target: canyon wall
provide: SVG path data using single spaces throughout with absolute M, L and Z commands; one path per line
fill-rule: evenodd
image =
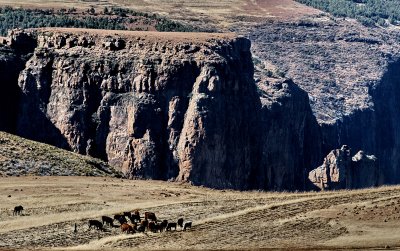
M 194 184 L 220 188 L 249 189 L 258 187 L 252 181 L 257 175 L 257 162 L 259 158 L 259 119 L 257 115 L 261 105 L 254 82 L 249 40 L 229 34 L 153 33 L 77 30 L 62 29 L 58 30 L 37 30 L 32 32 L 37 38 L 37 47 L 19 76 L 18 86 L 21 91 L 15 132 L 21 136 L 106 160 L 112 165 L 120 169 L 130 178 L 172 179 L 179 181 L 189 181 Z
M 346 135 L 365 143 L 351 144 L 352 149 L 380 154 L 379 146 L 393 161 L 397 155 L 389 150 L 397 144 L 395 140 L 392 145 L 386 144 L 386 138 L 381 138 L 385 130 L 378 135 L 376 127 L 369 128 L 377 119 L 375 115 L 361 113 L 359 117 L 372 122 L 364 125 L 368 133 L 358 132 L 359 127 L 355 122 L 347 132 L 337 125 L 341 120 L 336 123 L 321 123 L 313 110 L 314 101 L 310 95 L 291 80 L 261 77 L 256 84 L 249 39 L 230 34 L 130 32 L 71 29 L 37 29 L 26 31 L 15 31 L 10 34 L 9 44 L 0 51 L 4 64 L 0 64 L 0 71 L 13 73 L 7 85 L 11 93 L 17 97 L 3 100 L 5 109 L 0 113 L 6 118 L 3 129 L 30 139 L 46 143 L 82 154 L 100 158 L 121 171 L 129 178 L 156 179 L 180 181 L 217 188 L 279 190 L 302 190 L 314 188 L 308 178 L 309 172 L 321 164 L 325 155 L 343 141 Z M 386 99 L 390 103 L 375 108 L 390 110 L 389 105 L 397 104 L 397 97 Z M 385 123 L 397 128 L 396 120 L 388 115 Z M 376 96 L 389 94 L 378 90 L 384 85 L 376 85 Z M 396 137 L 391 131 L 386 137 Z M 391 85 L 393 81 L 388 80 L 386 84 Z M 395 174 L 396 167 L 390 167 Z

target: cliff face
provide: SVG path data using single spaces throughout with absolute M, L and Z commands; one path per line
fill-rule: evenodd
M 400 164 L 399 148 L 400 144 L 400 113 L 399 109 L 400 79 L 400 50 L 399 43 L 400 33 L 396 30 L 373 28 L 367 28 L 356 22 L 339 20 L 329 16 L 320 15 L 293 21 L 270 21 L 256 27 L 252 27 L 249 36 L 253 44 L 253 52 L 267 68 L 274 69 L 271 65 L 284 72 L 302 89 L 309 94 L 311 110 L 317 119 L 321 134 L 320 138 L 321 154 L 326 155 L 333 149 L 337 149 L 346 144 L 352 149 L 362 149 L 368 154 L 375 154 L 380 167 L 379 172 L 379 184 L 394 184 L 400 182 L 399 168 Z
M 266 177 L 267 181 L 263 183 L 264 189 L 273 190 L 285 190 L 308 189 L 308 183 L 306 179 L 311 166 L 315 165 L 320 161 L 321 155 L 321 146 L 320 129 L 310 107 L 307 93 L 302 90 L 290 80 L 283 81 L 270 79 L 258 82 L 262 104 L 261 115 L 261 124 L 262 142 L 261 146 L 262 152 L 262 157 L 260 163 L 260 177 Z
M 353 189 L 371 187 L 377 186 L 380 181 L 380 172 L 377 159 L 372 155 L 366 155 L 363 151 L 359 151 L 355 156 L 351 157 L 351 149 L 345 145 L 339 149 L 335 149 L 328 154 L 324 160 L 323 164 L 309 173 L 309 180 L 317 187 L 322 190 L 329 189 Z
M 18 85 L 22 92 L 16 128 L 19 135 L 84 154 L 88 154 L 106 160 L 112 165 L 120 168 L 129 177 L 182 180 L 213 187 L 246 189 L 252 187 L 251 180 L 255 174 L 258 155 L 257 115 L 260 105 L 253 79 L 253 70 L 249 41 L 232 35 L 139 33 L 94 31 L 66 30 L 37 31 L 38 45 L 19 77 Z
M 376 113 L 368 109 L 343 120 L 319 125 L 308 94 L 291 80 L 280 80 L 261 77 L 256 85 L 253 78 L 254 72 L 249 40 L 228 34 L 152 33 L 67 29 L 43 29 L 31 31 L 16 31 L 11 34 L 10 48 L 0 51 L 5 63 L 0 68 L 1 72 L 14 72 L 7 84 L 12 95 L 17 95 L 18 99 L 5 99 L 5 107 L 10 107 L 10 112 L 6 109 L 0 113 L 5 115 L 8 124 L 5 129 L 24 137 L 104 160 L 121 171 L 129 178 L 144 178 L 183 181 L 189 181 L 195 184 L 218 188 L 282 190 L 302 190 L 311 188 L 312 182 L 308 181 L 309 172 L 323 161 L 322 156 L 344 141 L 352 141 L 356 148 L 376 153 L 381 164 L 379 154 L 386 154 L 392 161 L 396 161 L 397 136 L 393 134 L 397 127 L 396 109 L 390 106 L 397 104 L 397 97 L 386 98 L 384 103 L 377 102 L 375 107 L 377 112 L 389 111 L 383 121 L 394 130 L 383 130 L 378 126 Z M 387 72 L 388 78 L 375 87 L 373 96 L 380 100 L 397 90 L 393 82 L 397 81 L 396 73 Z M 371 175 L 369 162 L 359 161 L 356 175 L 361 188 L 363 178 L 375 181 Z M 397 174 L 397 168 L 393 166 L 378 173 Z M 358 131 L 357 120 L 363 121 L 364 134 Z M 393 144 L 386 143 L 392 138 Z
M 0 112 L 1 116 L 0 125 L 0 130 L 4 131 L 15 132 L 16 123 L 15 122 L 17 118 L 17 110 L 20 94 L 20 90 L 17 84 L 18 77 L 30 55 L 29 55 L 34 49 L 36 45 L 35 40 L 25 33 L 20 33 L 16 34 L 10 34 L 9 39 L 10 46 L 0 45 L 0 74 L 1 78 L 0 85 L 2 91 L 0 93 Z

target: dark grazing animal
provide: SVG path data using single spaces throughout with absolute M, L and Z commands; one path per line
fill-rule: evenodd
M 123 215 L 129 218 L 131 217 L 131 212 L 124 212 Z
M 130 218 L 129 216 L 130 221 L 133 223 L 140 222 L 140 216 L 138 215 L 133 214 L 133 216 L 132 214 Z
M 185 230 L 189 228 L 191 229 L 192 225 L 192 222 L 190 221 L 184 223 L 183 231 L 187 231 Z
M 153 221 L 152 221 L 148 223 L 148 227 L 149 231 L 153 232 L 157 232 L 158 228 L 157 223 Z
M 168 224 L 168 220 L 163 220 L 160 224 L 160 230 L 159 228 L 160 232 L 161 232 L 165 230 Z
M 97 220 L 89 220 L 88 222 L 89 226 L 89 230 L 90 228 L 91 230 L 92 226 L 96 229 L 99 230 L 103 230 L 103 226 L 102 222 L 101 222 Z
M 105 222 L 107 226 L 108 225 L 112 227 L 113 227 L 113 221 L 115 220 L 110 217 L 106 216 L 102 216 L 102 222 L 104 226 Z
M 175 231 L 177 227 L 177 223 L 175 222 L 171 222 L 169 223 L 168 224 L 166 228 L 166 231 L 172 231 L 172 229 L 173 227 Z
M 183 228 L 183 224 L 184 220 L 183 218 L 179 218 L 177 222 L 178 225 L 182 228 Z
M 127 223 L 127 221 L 125 217 L 126 216 L 122 216 L 117 219 L 120 224 L 121 225 L 125 223 Z
M 132 234 L 135 233 L 134 227 L 126 223 L 124 223 L 119 227 L 121 228 L 121 232 L 132 233 Z
M 124 215 L 122 214 L 115 214 L 113 218 L 116 220 L 117 220 L 122 217 L 124 217 Z
M 139 216 L 140 218 L 140 212 L 138 210 L 134 210 L 136 211 L 133 211 L 133 215 Z
M 21 215 L 21 214 L 24 209 L 21 205 L 14 207 L 13 214 L 14 215 Z
M 145 219 L 147 220 L 151 220 L 157 222 L 157 218 L 155 214 L 156 213 L 150 212 L 145 212 Z
M 145 227 L 146 229 L 148 227 L 149 221 L 147 220 L 142 220 L 140 225 Z
M 145 232 L 146 227 L 144 225 L 140 225 L 137 229 L 138 232 Z

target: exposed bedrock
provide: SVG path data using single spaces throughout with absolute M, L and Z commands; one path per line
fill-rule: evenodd
M 334 150 L 329 153 L 324 160 L 323 164 L 309 173 L 309 180 L 317 187 L 322 190 L 329 189 L 353 189 L 371 187 L 377 186 L 380 181 L 378 160 L 372 155 L 366 155 L 363 151 L 359 151 L 355 156 L 351 157 L 351 149 L 345 145 L 338 149 Z
M 398 65 L 392 64 L 383 78 L 370 91 L 375 106 L 351 113 L 331 123 L 318 123 L 309 100 L 309 94 L 290 80 L 262 79 L 255 84 L 253 76 L 254 72 L 249 40 L 230 34 L 152 33 L 66 29 L 42 29 L 29 32 L 35 41 L 14 33 L 14 46 L 21 45 L 25 48 L 35 48 L 33 53 L 25 52 L 29 60 L 21 60 L 23 69 L 10 80 L 20 98 L 6 101 L 8 107 L 15 110 L 6 116 L 9 130 L 23 137 L 50 144 L 79 153 L 101 158 L 124 172 L 127 177 L 184 181 L 217 188 L 284 190 L 300 190 L 312 188 L 312 184 L 308 179 L 309 172 L 323 161 L 323 156 L 345 143 L 353 149 L 363 149 L 368 154 L 376 154 L 380 168 L 379 178 L 398 174 L 396 165 L 383 168 L 385 163 L 396 163 L 399 133 L 398 100 L 398 85 Z M 361 180 L 365 178 L 372 180 L 370 172 L 362 172 L 356 175 Z M 11 63 L 6 63 L 1 71 L 10 72 Z M 16 53 L 6 59 L 12 61 Z
M 259 177 L 266 177 L 267 181 L 262 183 L 264 189 L 273 190 L 285 190 L 308 189 L 309 186 L 307 178 L 310 167 L 315 166 L 319 163 L 322 157 L 321 152 L 321 135 L 319 126 L 311 110 L 307 93 L 301 89 L 290 80 L 282 81 L 269 79 L 258 83 L 261 98 L 262 106 L 261 112 L 262 152 L 261 164 L 259 173 Z
M 299 87 L 307 92 L 310 98 L 311 109 L 316 117 L 321 131 L 321 151 L 324 156 L 334 149 L 338 149 L 343 145 L 347 145 L 352 149 L 362 149 L 367 154 L 372 154 L 376 156 L 380 167 L 379 176 L 379 183 L 393 184 L 400 183 L 400 115 L 399 105 L 400 83 L 400 50 L 399 41 L 400 35 L 398 31 L 365 27 L 353 21 L 346 21 L 318 16 L 313 16 L 299 22 L 272 21 L 258 26 L 248 35 L 253 43 L 253 52 L 262 63 L 260 67 L 271 70 L 278 69 L 285 72 Z
M 252 181 L 256 176 L 259 154 L 259 120 L 257 115 L 261 107 L 253 77 L 253 67 L 250 50 L 250 41 L 228 34 L 177 34 L 122 32 L 103 32 L 91 31 L 90 35 L 81 30 L 64 30 L 60 31 L 35 30 L 38 37 L 38 46 L 19 77 L 18 84 L 22 92 L 17 123 L 17 133 L 22 136 L 107 160 L 112 165 L 120 168 L 130 178 L 174 179 L 212 187 L 244 189 L 257 188 Z

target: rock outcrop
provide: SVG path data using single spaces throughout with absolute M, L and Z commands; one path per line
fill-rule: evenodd
M 31 31 L 37 38 L 37 47 L 19 77 L 18 85 L 22 93 L 19 106 L 16 130 L 18 135 L 57 146 L 66 149 L 100 158 L 119 168 L 130 178 L 173 179 L 211 187 L 245 189 L 253 188 L 252 178 L 256 176 L 259 144 L 258 130 L 260 103 L 254 82 L 249 40 L 229 34 L 151 33 L 61 29 L 43 30 Z
M 324 160 L 323 164 L 309 173 L 309 180 L 321 190 L 330 189 L 353 189 L 377 186 L 379 182 L 379 174 L 378 163 L 376 157 L 371 155 L 365 155 L 363 151 L 359 151 L 354 157 L 351 157 L 351 149 L 345 145 L 339 149 L 335 149 L 328 154 Z

